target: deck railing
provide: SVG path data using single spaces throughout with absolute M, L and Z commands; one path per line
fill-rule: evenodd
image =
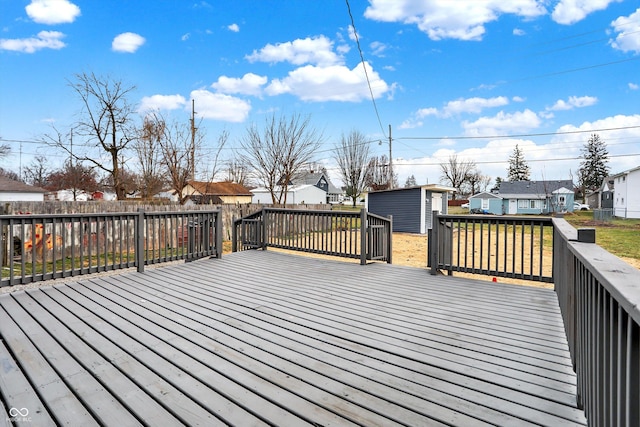
M 78 214 L 52 215 L 0 215 L 0 228 L 2 235 L 0 246 L 0 286 L 13 285 L 132 267 L 136 267 L 142 272 L 145 265 L 183 259 L 187 261 L 207 256 L 222 256 L 222 226 L 220 211 L 152 212 L 139 211 L 134 213 Z
M 573 363 L 577 375 L 578 405 L 584 408 L 590 426 L 640 426 L 640 271 L 595 244 L 595 232 L 591 230 L 576 230 L 562 219 L 554 219 L 554 269 L 555 287 L 562 312 Z
M 547 282 L 552 282 L 553 263 L 552 254 L 553 236 L 551 218 L 477 215 L 440 215 L 434 212 L 432 229 L 429 233 L 428 265 L 433 275 L 440 270 L 447 271 L 450 275 L 453 271 Z
M 321 211 L 269 208 L 264 209 L 246 217 L 235 220 L 232 236 L 232 247 L 233 251 L 271 247 L 320 254 L 359 259 L 363 265 L 369 260 L 392 262 L 392 219 L 372 214 L 363 209 L 359 212 L 345 211 Z
M 440 270 L 469 272 L 479 274 L 553 282 L 563 317 L 570 352 L 577 378 L 577 405 L 584 409 L 590 426 L 640 426 L 640 271 L 595 244 L 595 229 L 577 230 L 562 218 L 468 216 L 439 215 L 434 213 L 434 227 L 429 234 L 429 264 L 434 275 Z

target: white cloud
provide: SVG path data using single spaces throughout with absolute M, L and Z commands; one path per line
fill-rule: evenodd
M 462 125 L 465 130 L 465 135 L 470 136 L 481 136 L 504 135 L 515 133 L 522 133 L 539 127 L 541 121 L 536 113 L 528 109 L 523 112 L 507 113 L 501 111 L 496 115 L 492 117 L 482 117 L 475 121 L 471 122 L 463 120 Z
M 342 58 L 337 55 L 333 50 L 333 42 L 324 36 L 319 36 L 313 38 L 297 39 L 292 42 L 277 43 L 276 45 L 268 44 L 258 51 L 254 50 L 253 54 L 245 56 L 249 62 L 265 62 L 269 63 L 288 62 L 295 65 L 310 64 L 321 66 L 328 66 L 343 63 Z
M 356 32 L 353 27 L 354 26 L 349 25 L 348 30 L 348 36 L 351 41 L 356 42 L 360 37 L 360 35 L 356 33 Z
M 593 12 L 606 9 L 611 3 L 623 1 L 621 0 L 560 0 L 556 5 L 551 15 L 552 19 L 559 24 L 569 25 L 580 21 Z
M 640 53 L 640 8 L 627 17 L 620 17 L 614 21 L 611 24 L 617 34 L 615 40 L 611 40 L 610 43 L 613 48 L 626 52 L 631 51 L 635 53 Z
M 542 2 L 535 0 L 482 0 L 459 0 L 451 1 L 429 0 L 420 1 L 410 0 L 370 0 L 370 4 L 365 11 L 365 17 L 374 20 L 388 22 L 401 22 L 411 25 L 416 25 L 433 40 L 438 40 L 450 38 L 464 40 L 480 40 L 485 32 L 484 24 L 497 20 L 501 14 L 513 14 L 528 19 L 540 16 L 547 13 Z
M 592 132 L 598 133 L 607 145 L 610 158 L 609 166 L 614 173 L 629 169 L 638 166 L 640 159 L 638 153 L 636 140 L 640 139 L 640 114 L 633 115 L 621 115 L 611 116 L 591 122 L 584 122 L 577 126 L 571 124 L 562 126 L 557 130 L 558 134 L 552 138 L 551 142 L 561 146 L 571 146 L 576 147 L 576 151 L 583 147 Z
M 136 52 L 145 42 L 145 38 L 135 33 L 125 32 L 115 37 L 112 43 L 112 50 L 117 52 L 132 53 Z
M 67 0 L 32 0 L 30 4 L 25 7 L 26 13 L 33 21 L 38 23 L 52 25 L 56 24 L 71 23 L 81 14 L 80 8 L 76 5 Z
M 448 102 L 441 110 L 433 107 L 423 108 L 416 111 L 411 118 L 404 120 L 400 126 L 401 129 L 408 129 L 420 127 L 423 125 L 422 119 L 426 117 L 431 116 L 442 118 L 447 118 L 462 114 L 478 114 L 487 108 L 493 108 L 503 106 L 509 104 L 509 99 L 505 97 L 486 98 L 474 97 L 466 99 L 462 98 Z
M 628 83 L 628 86 L 630 90 L 638 90 L 640 87 L 638 84 L 633 83 L 629 82 L 631 83 Z
M 262 92 L 262 88 L 268 81 L 267 77 L 257 75 L 253 73 L 247 73 L 241 78 L 233 78 L 225 76 L 219 77 L 217 82 L 213 83 L 211 86 L 219 92 L 229 94 L 239 94 L 260 96 Z
M 211 119 L 237 123 L 243 122 L 247 118 L 251 108 L 251 104 L 247 101 L 238 98 L 223 94 L 215 93 L 205 90 L 196 90 L 191 92 L 191 98 L 195 100 L 198 116 L 207 119 Z
M 563 100 L 559 100 L 551 107 L 546 108 L 549 111 L 558 111 L 571 110 L 575 108 L 581 108 L 591 106 L 596 104 L 598 100 L 596 97 L 586 96 L 578 97 L 574 96 L 570 96 L 567 101 Z
M 156 111 L 163 110 L 173 110 L 181 108 L 186 105 L 186 99 L 181 95 L 161 95 L 157 94 L 149 97 L 143 97 L 139 109 L 140 112 Z
M 191 33 L 187 33 L 185 34 L 181 37 L 181 41 L 185 41 L 189 39 L 191 35 L 189 34 Z
M 239 32 L 240 30 L 238 24 L 234 23 L 227 26 L 227 29 L 233 32 Z
M 362 65 L 360 62 L 353 70 L 341 65 L 319 67 L 308 65 L 292 71 L 284 79 L 274 79 L 264 91 L 269 95 L 292 94 L 305 101 L 321 102 L 326 101 L 358 102 L 371 97 Z M 389 86 L 366 62 L 367 72 L 371 85 L 371 89 L 375 98 L 378 98 L 392 90 L 393 86 Z
M 41 31 L 34 37 L 23 39 L 0 39 L 0 50 L 7 50 L 28 53 L 33 53 L 42 49 L 61 49 L 67 45 L 60 40 L 66 36 L 63 33 L 55 31 Z
M 473 113 L 477 114 L 485 109 L 507 105 L 509 102 L 508 98 L 501 96 L 502 97 L 486 98 L 475 97 L 466 99 L 460 99 L 448 102 L 440 114 L 445 117 L 449 117 L 453 115 L 457 115 L 463 113 Z
M 527 33 L 523 30 L 518 28 L 515 28 L 513 31 L 513 35 L 518 36 L 523 36 Z
M 380 42 L 375 41 L 370 44 L 371 51 L 372 49 L 372 54 L 379 57 L 383 57 L 385 51 L 388 47 L 387 45 L 381 42 Z

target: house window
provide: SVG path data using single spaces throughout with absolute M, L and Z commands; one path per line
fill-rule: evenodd
M 527 209 L 529 206 L 529 200 L 518 200 L 518 208 L 521 209 Z
M 481 199 L 482 202 L 481 207 L 484 211 L 485 210 L 489 208 L 489 199 Z
M 566 196 L 562 195 L 560 195 L 558 199 L 558 200 L 560 204 L 561 205 L 565 205 L 566 201 Z
M 536 200 L 530 200 L 530 209 L 540 209 L 540 201 Z

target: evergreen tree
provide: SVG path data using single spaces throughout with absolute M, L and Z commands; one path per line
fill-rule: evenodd
M 416 179 L 414 175 L 410 175 L 405 182 L 405 188 L 417 186 L 417 183 Z
M 578 173 L 580 187 L 584 190 L 597 190 L 601 185 L 603 181 L 608 175 L 610 170 L 607 164 L 609 160 L 608 153 L 605 142 L 600 138 L 598 134 L 592 134 L 585 146 L 581 149 L 582 159 Z
M 509 159 L 509 163 L 507 179 L 509 181 L 525 181 L 529 180 L 530 174 L 530 169 L 524 158 L 523 150 L 520 150 L 518 145 L 516 145 L 514 150 Z

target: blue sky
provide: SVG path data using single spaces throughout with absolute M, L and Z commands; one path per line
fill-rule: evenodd
M 129 0 L 0 0 L 0 137 L 13 148 L 9 158 L 0 161 L 0 166 L 15 170 L 28 164 L 35 154 L 45 154 L 56 167 L 66 156 L 35 142 L 52 128 L 69 129 L 76 120 L 81 106 L 68 85 L 76 73 L 90 72 L 111 76 L 137 88 L 130 97 L 141 113 L 156 108 L 172 119 L 188 121 L 192 98 L 211 148 L 224 129 L 231 135 L 223 157 L 229 157 L 250 123 L 261 125 L 270 113 L 309 115 L 314 126 L 324 132 L 325 140 L 317 156 L 336 179 L 332 149 L 342 134 L 357 129 L 369 138 L 373 155 L 388 154 L 388 128 L 391 124 L 393 156 L 401 184 L 412 173 L 420 184 L 439 182 L 441 164 L 451 155 L 475 161 L 480 171 L 493 177 L 506 175 L 507 159 L 518 143 L 532 169 L 532 179 L 568 179 L 576 176 L 581 148 L 594 131 L 607 143 L 613 173 L 640 165 L 640 3 L 636 0 L 349 0 L 349 4 L 369 81 L 368 87 L 346 0 L 269 0 L 147 1 Z M 204 151 L 200 168 L 204 171 L 210 150 Z

